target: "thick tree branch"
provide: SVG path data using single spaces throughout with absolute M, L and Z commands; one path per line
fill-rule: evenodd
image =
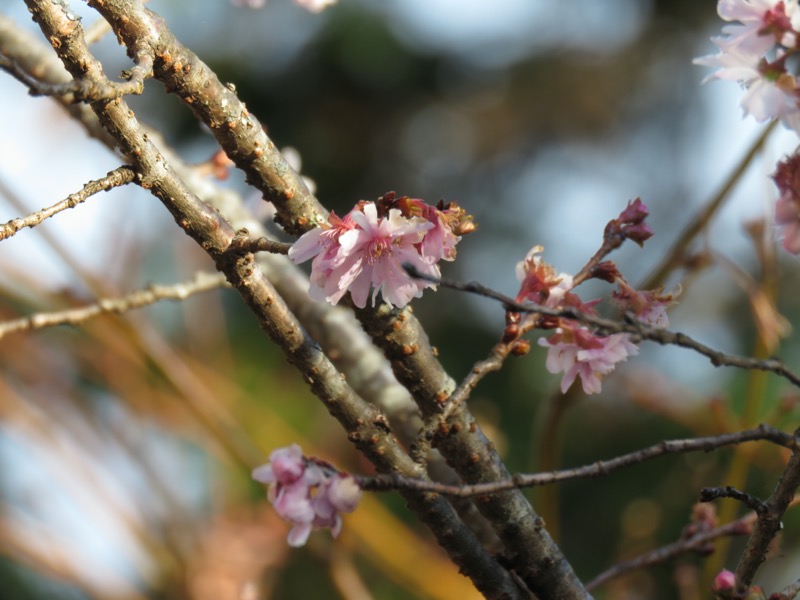
M 255 117 L 251 115 L 235 93 L 233 86 L 224 85 L 210 68 L 176 39 L 159 16 L 145 8 L 140 0 L 88 0 L 88 4 L 100 12 L 126 47 L 132 59 L 144 50 L 155 57 L 154 76 L 164 83 L 168 91 L 177 94 L 195 114 L 199 120 L 207 125 L 228 156 L 246 175 L 247 181 L 263 193 L 265 199 L 273 203 L 277 210 L 276 220 L 290 233 L 299 234 L 307 230 L 327 216 L 327 212 L 308 190 L 299 175 L 292 170 Z
M 178 43 L 160 18 L 146 9 L 136 0 L 89 0 L 89 4 L 97 9 L 111 24 L 116 34 L 128 47 L 130 55 L 145 43 L 155 55 L 154 76 L 164 82 L 168 90 L 177 93 L 202 121 L 207 124 L 231 160 L 246 173 L 248 181 L 260 190 L 276 207 L 278 214 L 276 219 L 289 233 L 300 233 L 311 227 L 327 214 L 288 165 L 261 128 L 230 88 L 221 84 L 213 72 L 192 53 Z M 513 548 L 515 569 L 522 573 L 527 584 L 544 596 L 586 598 L 586 593 L 558 549 L 540 525 L 534 526 L 535 515 L 526 499 L 516 489 L 503 496 L 494 496 L 487 504 L 493 507 L 482 510 L 498 530 L 507 533 L 506 546 Z M 464 430 L 464 436 L 455 436 L 450 446 L 440 444 L 440 449 L 462 477 L 472 482 L 487 479 L 501 479 L 508 474 L 491 446 L 478 430 L 473 418 L 462 410 L 459 427 Z M 432 358 L 427 338 L 415 319 L 406 312 L 406 333 L 413 332 L 412 336 L 406 336 L 406 348 L 417 348 Z M 443 388 L 436 383 L 415 397 L 425 413 L 440 394 L 452 391 L 452 383 L 434 358 L 433 361 L 449 388 Z M 370 320 L 380 331 L 395 322 L 391 315 L 371 310 Z M 416 369 L 419 361 L 393 360 L 393 368 L 401 384 L 408 382 L 397 374 L 413 363 Z M 382 346 L 390 360 L 397 354 L 393 349 Z M 466 465 L 464 456 L 477 457 L 474 463 Z M 410 377 L 415 380 L 431 369 L 427 368 Z
M 520 491 L 512 487 L 505 491 L 475 498 L 478 509 L 489 520 L 508 551 L 510 563 L 534 594 L 543 598 L 587 598 L 588 594 L 563 555 L 546 530 L 543 523 Z M 377 309 L 359 309 L 355 312 L 367 331 L 390 360 L 397 378 L 414 396 L 425 418 L 435 415 L 456 386 L 436 358 L 423 329 L 408 307 L 402 310 L 393 309 L 384 304 Z M 511 476 L 489 440 L 485 436 L 465 406 L 461 405 L 440 429 L 435 443 L 438 449 L 467 485 L 510 480 Z
M 407 390 L 397 382 L 385 357 L 373 344 L 349 310 L 322 302 L 313 302 L 308 295 L 308 278 L 294 265 L 283 257 L 261 252 L 257 257 L 256 262 L 302 324 L 319 343 L 356 392 L 386 412 L 393 429 L 404 445 L 409 446 L 415 441 L 420 427 L 419 410 Z M 195 194 L 228 217 L 236 229 L 246 228 L 258 236 L 268 236 L 266 229 L 245 207 L 240 195 L 228 189 L 221 188 L 170 150 L 155 131 L 145 129 L 151 141 L 158 141 L 163 155 Z M 51 49 L 29 33 L 14 26 L 13 22 L 0 15 L 0 48 L 32 73 L 55 83 L 71 79 Z M 101 127 L 95 114 L 87 104 L 73 103 L 69 97 L 56 97 L 57 101 L 93 136 L 113 150 L 118 148 L 116 141 Z M 494 532 L 469 500 L 452 500 L 462 518 L 492 552 L 499 552 L 500 544 Z M 445 463 L 440 454 L 434 450 L 427 458 L 428 472 L 438 481 L 457 483 L 461 480 Z
M 135 171 L 126 165 L 109 172 L 104 178 L 89 182 L 79 191 L 71 194 L 63 200 L 51 206 L 26 216 L 14 219 L 0 226 L 0 241 L 15 235 L 18 231 L 26 227 L 32 228 L 48 218 L 62 211 L 73 208 L 95 194 L 132 182 L 135 176 Z
M 385 417 L 373 406 L 365 402 L 351 389 L 315 342 L 307 335 L 254 262 L 252 254 L 232 254 L 226 252 L 236 233 L 224 219 L 190 192 L 144 133 L 124 101 L 118 99 L 112 102 L 100 101 L 91 104 L 103 125 L 119 143 L 123 152 L 132 157 L 140 174 L 139 184 L 153 192 L 171 212 L 180 226 L 208 252 L 257 317 L 263 329 L 285 353 L 288 359 L 304 376 L 312 389 L 344 427 L 350 439 L 379 471 L 423 478 L 425 473 L 406 454 L 391 434 Z M 442 496 L 407 491 L 403 494 L 410 506 L 431 529 L 453 560 L 484 594 L 490 597 L 518 598 L 521 593 L 512 577 L 481 546 L 472 533 L 458 519 L 449 503 Z M 77 77 L 102 78 L 100 66 L 86 48 L 79 24 L 67 18 L 63 6 L 44 0 L 25 0 L 48 40 L 57 40 L 56 50 L 70 73 Z

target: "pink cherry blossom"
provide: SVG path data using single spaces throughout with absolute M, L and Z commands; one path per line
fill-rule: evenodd
M 613 298 L 623 309 L 632 313 L 636 319 L 653 327 L 664 328 L 670 326 L 667 314 L 667 307 L 674 303 L 674 294 L 662 294 L 660 290 L 652 291 L 638 291 L 629 286 L 624 280 L 618 280 L 620 290 L 613 293 Z
M 724 20 L 740 22 L 723 27 L 723 36 L 712 39 L 721 51 L 717 54 L 694 59 L 696 64 L 719 68 L 703 81 L 715 78 L 737 80 L 747 89 L 740 103 L 746 115 L 751 114 L 759 123 L 771 119 L 779 119 L 788 127 L 800 132 L 800 94 L 795 76 L 786 69 L 788 57 L 797 52 L 798 34 L 800 27 L 800 11 L 796 1 L 756 0 L 720 0 L 717 11 Z
M 372 202 L 361 202 L 341 220 L 332 214 L 328 222 L 300 237 L 290 250 L 289 257 L 297 264 L 313 257 L 312 265 L 310 295 L 316 299 L 324 299 L 335 305 L 349 291 L 356 306 L 364 308 L 372 288 L 372 303 L 374 306 L 379 291 L 384 301 L 393 306 L 402 307 L 416 297 L 420 297 L 424 289 L 436 287 L 429 281 L 408 276 L 405 265 L 409 265 L 422 274 L 436 278 L 440 276 L 438 260 L 452 260 L 455 256 L 455 246 L 461 238 L 454 234 L 449 219 L 451 213 L 405 197 L 396 200 L 392 193 L 379 200 L 380 206 Z M 463 219 L 463 210 L 452 209 L 456 219 Z
M 271 452 L 269 463 L 256 468 L 252 473 L 253 478 L 269 485 L 268 498 L 279 515 L 293 525 L 287 537 L 288 544 L 293 547 L 304 546 L 313 528 L 330 528 L 333 536 L 337 538 L 342 526 L 341 514 L 354 511 L 362 494 L 360 488 L 353 478 L 336 471 L 326 463 L 313 459 L 306 459 L 297 444 Z
M 583 327 L 565 325 L 556 330 L 556 334 L 547 339 L 538 339 L 539 345 L 549 348 L 545 366 L 551 374 L 564 373 L 560 388 L 564 394 L 580 375 L 583 390 L 587 395 L 601 392 L 602 377 L 614 370 L 616 363 L 626 360 L 630 356 L 638 354 L 638 347 L 631 342 L 629 334 L 619 333 L 604 337 L 598 336 Z

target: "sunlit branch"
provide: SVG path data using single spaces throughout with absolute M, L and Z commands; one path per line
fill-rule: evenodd
M 116 102 L 96 102 L 91 105 L 102 124 L 117 141 L 122 151 L 132 159 L 142 177 L 137 182 L 160 199 L 182 229 L 209 254 L 258 319 L 260 325 L 309 383 L 311 389 L 344 428 L 352 442 L 381 472 L 400 472 L 420 478 L 425 474 L 410 458 L 391 433 L 385 416 L 355 393 L 316 343 L 300 325 L 274 288 L 255 264 L 252 253 L 230 253 L 226 251 L 237 234 L 224 217 L 193 194 L 146 135 L 128 104 L 121 99 Z M 493 555 L 487 552 L 469 529 L 465 527 L 444 498 L 407 490 L 402 492 L 408 504 L 431 530 L 452 559 L 480 590 L 513 598 L 522 597 L 519 585 Z M 62 6 L 43 0 L 25 0 L 35 19 L 47 38 L 57 40 L 59 56 L 70 73 L 103 78 L 101 65 L 87 49 L 80 27 L 71 26 Z M 109 19 L 119 37 L 123 29 L 135 38 L 144 34 L 139 27 L 167 34 L 168 30 L 161 20 L 144 23 L 141 19 L 144 10 L 139 2 L 117 2 L 90 2 L 101 11 L 104 7 L 120 18 Z M 197 61 L 189 65 L 189 57 L 183 67 L 172 72 L 177 81 L 191 79 L 212 73 Z M 245 127 L 248 120 L 238 113 L 233 136 L 239 137 L 238 125 Z M 216 127 L 226 127 L 232 123 L 216 123 Z M 162 48 L 162 59 L 166 59 L 166 47 Z M 181 50 L 176 47 L 174 59 Z
M 608 460 L 597 461 L 589 465 L 545 473 L 527 474 L 518 474 L 507 480 L 467 485 L 450 485 L 393 476 L 361 477 L 359 483 L 363 489 L 373 491 L 384 491 L 407 488 L 444 494 L 459 497 L 483 496 L 511 489 L 546 485 L 570 480 L 600 477 L 625 468 L 665 455 L 702 451 L 706 452 L 726 446 L 761 440 L 794 450 L 800 449 L 800 439 L 794 435 L 787 434 L 763 423 L 759 427 L 738 432 L 704 437 L 665 441 L 643 449 Z
M 74 207 L 96 194 L 130 183 L 134 180 L 136 173 L 131 167 L 122 166 L 109 172 L 105 177 L 89 182 L 80 190 L 70 195 L 63 200 L 51 206 L 26 216 L 14 219 L 0 226 L 0 241 L 11 237 L 23 228 L 28 227 L 32 228 L 49 218 L 60 212 Z
M 653 327 L 633 319 L 623 322 L 592 316 L 570 308 L 564 309 L 553 309 L 530 303 L 519 303 L 507 296 L 475 282 L 461 283 L 433 277 L 419 272 L 406 264 L 406 269 L 411 276 L 429 281 L 437 285 L 490 298 L 499 301 L 506 310 L 524 313 L 535 313 L 546 316 L 570 319 L 590 326 L 600 334 L 629 333 L 634 341 L 647 340 L 664 345 L 674 345 L 690 349 L 707 357 L 714 366 L 728 366 L 746 369 L 770 371 L 786 379 L 796 386 L 800 387 L 800 376 L 788 369 L 782 360 L 773 358 L 763 360 L 733 355 L 716 350 L 682 333 Z
M 0 54 L 0 68 L 8 72 L 27 87 L 31 96 L 43 96 L 60 97 L 69 96 L 73 101 L 92 102 L 100 100 L 111 100 L 130 94 L 142 94 L 144 87 L 144 81 L 152 76 L 154 57 L 150 53 L 140 52 L 136 55 L 134 67 L 122 73 L 127 80 L 123 83 L 106 80 L 84 78 L 80 77 L 60 83 L 55 83 L 42 80 L 35 77 L 13 59 Z
M 77 325 L 102 314 L 119 314 L 147 306 L 162 300 L 181 301 L 194 294 L 226 286 L 225 275 L 213 273 L 198 272 L 192 280 L 172 285 L 154 285 L 147 288 L 119 298 L 105 298 L 87 306 L 55 312 L 40 313 L 17 319 L 0 322 L 0 340 L 9 334 L 24 331 L 36 330 L 59 325 Z

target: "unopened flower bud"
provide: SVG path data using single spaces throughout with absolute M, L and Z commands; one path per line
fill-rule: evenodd
M 724 569 L 717 574 L 712 585 L 712 591 L 717 599 L 732 599 L 734 596 L 736 584 L 736 578 L 734 573 L 726 569 Z

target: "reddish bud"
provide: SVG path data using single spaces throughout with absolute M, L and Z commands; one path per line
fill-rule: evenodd
M 636 199 L 628 203 L 627 207 L 621 212 L 618 218 L 621 224 L 626 225 L 635 225 L 643 223 L 645 219 L 649 214 L 649 211 L 646 205 L 637 197 Z

